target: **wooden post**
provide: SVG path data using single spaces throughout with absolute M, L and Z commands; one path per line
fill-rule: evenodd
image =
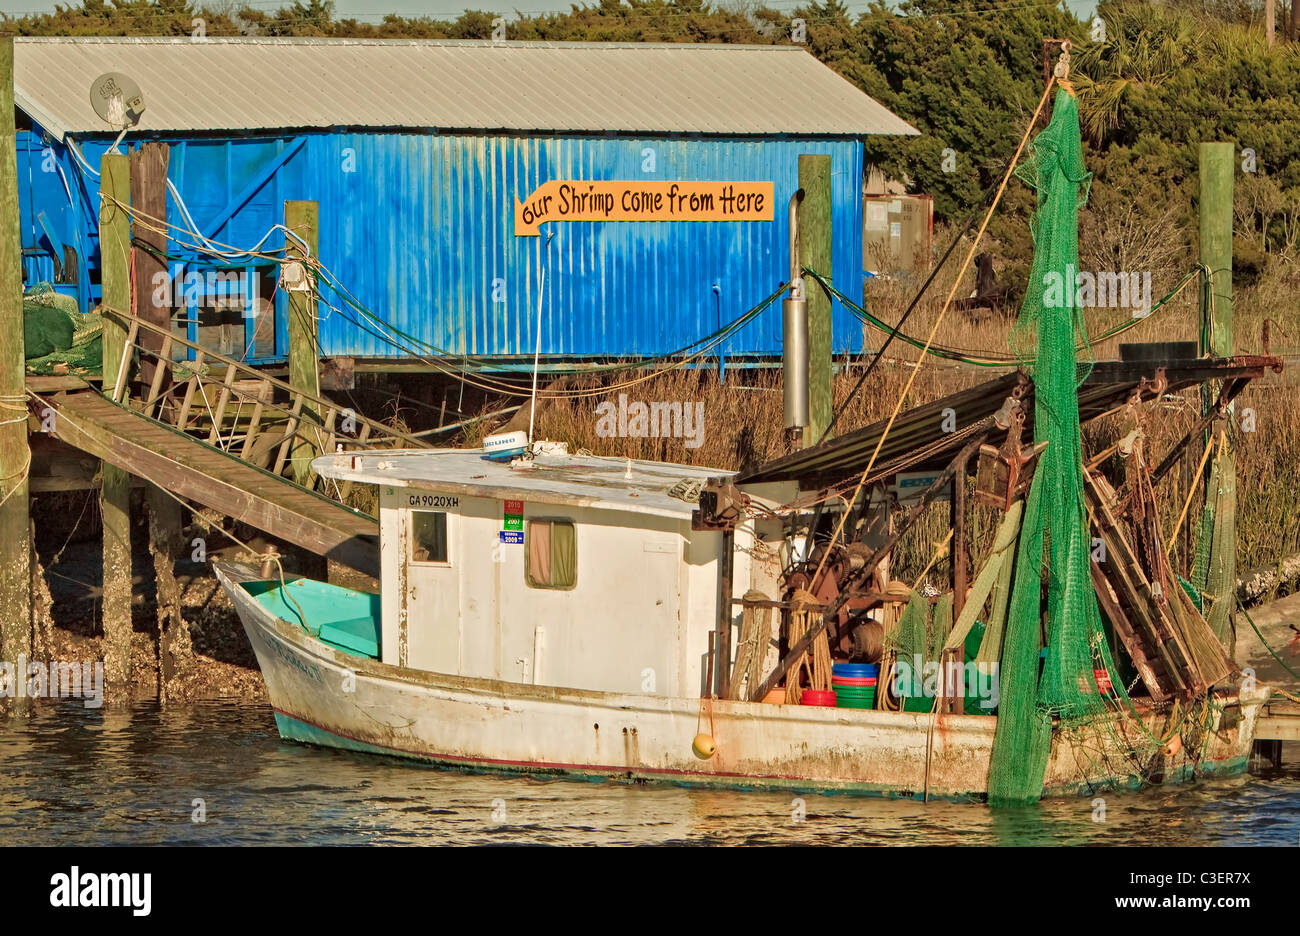
M 720 699 L 728 699 L 730 695 L 731 647 L 733 574 L 734 564 L 734 529 L 728 528 L 722 532 L 722 553 L 719 558 L 720 570 L 719 580 L 720 588 L 718 617 L 714 647 L 717 658 L 717 664 L 715 669 L 716 683 L 709 686 Z
M 1232 274 L 1233 196 L 1236 146 L 1231 143 L 1202 143 L 1199 150 L 1200 198 L 1200 260 L 1210 270 L 1210 283 L 1202 288 L 1203 352 L 1222 357 L 1233 354 L 1233 301 Z M 1228 431 L 1222 449 L 1214 456 L 1206 490 L 1208 511 L 1200 534 L 1211 555 L 1203 588 L 1207 594 L 1219 597 L 1207 610 L 1207 621 L 1231 656 L 1234 646 L 1235 542 L 1236 481 L 1233 433 Z M 1234 407 L 1228 406 L 1228 422 L 1235 420 Z M 1209 397 L 1203 395 L 1203 403 L 1209 406 Z
M 805 192 L 797 210 L 799 233 L 799 261 L 802 267 L 813 269 L 832 282 L 832 159 L 828 155 L 800 155 L 798 159 L 799 187 Z M 831 297 L 827 290 L 810 277 L 805 277 L 808 314 L 809 381 L 809 424 L 804 433 L 804 447 L 817 443 L 829 425 L 832 412 L 832 360 Z
M 135 242 L 150 247 L 133 246 L 135 271 L 135 309 L 140 318 L 170 330 L 172 312 L 170 287 L 165 290 L 166 299 L 161 303 L 154 301 L 158 291 L 156 284 L 159 274 L 166 276 L 169 271 L 165 260 L 160 257 L 167 252 L 169 239 L 164 231 L 151 230 L 155 225 L 136 225 L 133 233 Z M 131 203 L 136 212 L 166 222 L 166 184 L 169 149 L 166 143 L 146 142 L 130 155 Z M 140 378 L 145 387 L 152 385 L 157 358 L 143 354 L 140 364 Z M 157 353 L 162 350 L 163 335 L 146 330 L 141 332 L 140 345 Z M 170 385 L 169 372 L 161 385 L 161 392 L 166 393 Z M 171 369 L 163 362 L 165 372 Z
M 1270 48 L 1274 46 L 1275 42 L 1275 0 L 1265 0 L 1265 22 L 1267 46 Z
M 103 531 L 102 554 L 102 621 L 104 637 L 105 678 L 114 696 L 129 688 L 131 680 L 132 594 L 132 571 L 130 533 L 130 473 L 103 462 L 100 503 Z M 105 154 L 101 161 L 101 195 L 99 230 L 103 308 L 129 312 L 131 305 L 129 216 L 117 203 L 130 204 L 130 163 L 127 155 Z M 102 336 L 103 390 L 111 399 L 126 346 L 127 328 L 109 316 L 104 316 Z M 124 379 L 130 381 L 129 369 Z
M 160 699 L 166 701 L 168 681 L 191 660 L 189 635 L 180 604 L 180 588 L 173 571 L 181 541 L 182 510 L 180 504 L 165 491 L 151 484 L 147 490 L 150 544 L 156 581 L 157 659 Z M 157 278 L 170 272 L 165 258 L 170 241 L 162 224 L 134 228 L 135 308 L 139 317 L 168 330 L 172 327 L 172 288 L 164 290 L 165 300 L 157 303 Z M 169 147 L 161 142 L 146 142 L 130 155 L 131 204 L 141 214 L 165 223 L 167 216 L 166 187 Z M 171 386 L 171 362 L 142 353 L 140 364 L 141 382 L 153 390 L 157 370 L 161 370 L 156 391 L 165 397 Z M 164 334 L 143 330 L 138 341 L 142 347 L 159 353 L 164 350 Z
M 1208 325 L 1209 344 L 1207 350 L 1216 355 L 1225 356 L 1232 353 L 1233 341 L 1232 239 L 1235 148 L 1233 143 L 1201 143 L 1199 151 L 1200 197 L 1200 259 L 1210 270 L 1211 281 L 1210 294 L 1204 307 L 1211 316 Z
M 964 458 L 957 467 L 953 478 L 950 511 L 951 524 L 953 535 L 950 551 L 951 563 L 951 583 L 953 590 L 953 621 L 960 617 L 966 599 L 968 572 L 966 544 L 966 497 L 968 461 Z
M 130 232 L 129 215 L 116 202 L 130 205 L 130 163 L 128 155 L 106 154 L 101 159 L 101 200 L 99 220 L 100 251 L 101 259 L 102 305 L 104 309 L 129 314 L 131 310 L 130 252 Z M 127 338 L 128 327 L 114 318 L 105 315 L 102 333 L 103 392 L 107 396 L 112 396 Z
M 316 396 L 320 393 L 318 335 L 315 301 L 310 290 L 289 284 L 288 291 L 289 384 L 295 389 Z M 319 235 L 318 203 L 312 201 L 285 201 L 285 226 L 306 244 L 313 258 L 318 257 Z M 300 484 L 307 484 L 310 478 L 310 461 L 320 451 L 309 439 L 298 439 L 292 445 L 292 462 L 294 478 Z M 309 435 L 320 422 L 320 417 L 311 406 L 303 405 L 300 425 L 304 435 Z M 303 260 L 304 253 L 299 242 L 289 237 L 287 255 L 292 260 Z M 303 283 L 315 289 L 314 279 L 309 273 Z
M 27 435 L 21 256 L 14 114 L 13 61 L 13 37 L 0 37 L 0 499 L 0 645 L 0 659 L 16 663 L 20 655 L 26 657 L 32 650 L 31 589 L 31 547 L 29 517 L 28 480 L 30 453 Z M 16 679 L 26 679 L 26 674 L 15 674 Z
M 184 545 L 182 534 L 182 512 L 180 504 L 165 491 L 154 485 L 149 485 L 147 493 L 150 547 L 155 572 L 157 633 L 156 660 L 160 700 L 167 701 L 169 684 L 174 677 L 189 668 L 193 660 L 192 643 L 181 605 L 182 589 L 175 576 L 175 562 Z

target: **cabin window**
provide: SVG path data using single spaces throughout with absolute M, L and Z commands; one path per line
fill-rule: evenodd
M 577 560 L 575 527 L 572 522 L 564 520 L 543 520 L 528 520 L 526 535 L 526 550 L 527 554 L 526 579 L 528 585 L 535 588 L 571 589 L 576 585 L 576 566 Z
M 447 513 L 439 511 L 411 511 L 411 561 L 444 564 L 449 563 L 448 535 Z

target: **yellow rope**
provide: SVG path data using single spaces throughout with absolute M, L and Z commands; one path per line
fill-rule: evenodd
M 21 489 L 28 478 L 32 462 L 31 450 L 27 447 L 25 464 L 17 473 L 0 479 L 0 483 L 4 483 L 9 489 L 0 500 L 0 506 L 4 505 L 17 491 Z M 12 480 L 13 484 L 9 485 Z
M 1193 482 L 1190 486 L 1182 509 L 1164 551 L 1167 559 L 1171 551 L 1186 517 L 1198 485 L 1195 479 L 1199 479 L 1211 452 L 1215 450 L 1216 442 L 1207 445 L 1195 473 Z M 1224 437 L 1221 430 L 1218 442 L 1220 447 Z
M 929 561 L 917 578 L 912 587 L 913 592 L 918 589 L 933 566 L 939 561 L 953 537 L 955 531 L 949 530 L 948 534 L 937 545 L 934 553 Z
M 786 681 L 786 704 L 799 704 L 803 690 L 801 683 L 803 674 L 807 672 L 810 691 L 826 691 L 832 688 L 832 664 L 827 633 L 823 628 L 813 640 L 808 652 L 803 653 L 789 672 Z M 818 605 L 817 596 L 800 588 L 791 597 L 791 611 L 787 634 L 788 645 L 794 645 L 804 638 L 821 612 L 813 606 Z

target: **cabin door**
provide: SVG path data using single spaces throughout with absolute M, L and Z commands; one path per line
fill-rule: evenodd
M 464 557 L 460 553 L 461 518 L 459 496 L 422 493 L 404 494 L 408 502 L 403 540 L 406 548 L 405 604 L 406 620 L 403 628 L 399 610 L 399 659 L 404 656 L 408 667 L 446 674 L 458 674 L 460 666 L 461 635 L 459 578 Z M 405 638 L 405 654 L 401 652 L 403 634 Z

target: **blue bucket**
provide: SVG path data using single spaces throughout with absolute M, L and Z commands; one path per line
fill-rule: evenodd
M 832 676 L 855 678 L 879 678 L 879 664 L 863 664 L 837 663 L 832 666 Z

